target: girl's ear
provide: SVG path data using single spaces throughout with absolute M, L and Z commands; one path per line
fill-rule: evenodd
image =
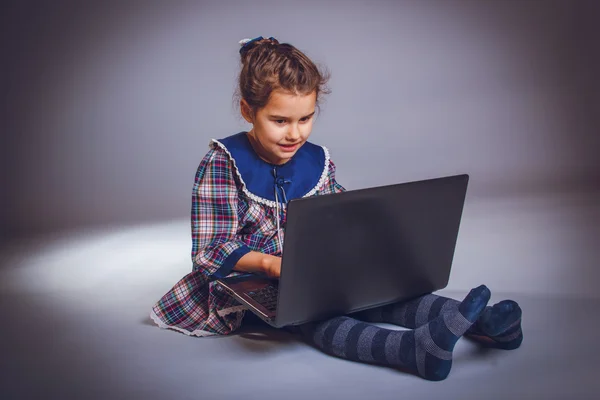
M 245 99 L 241 99 L 240 103 L 240 107 L 241 113 L 243 117 L 248 123 L 253 124 L 254 122 L 253 113 L 251 108 Z

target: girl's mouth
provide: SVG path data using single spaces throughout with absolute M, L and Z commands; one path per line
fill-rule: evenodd
M 298 147 L 299 144 L 289 145 L 285 145 L 279 144 L 280 148 L 285 152 L 291 152 L 295 151 Z

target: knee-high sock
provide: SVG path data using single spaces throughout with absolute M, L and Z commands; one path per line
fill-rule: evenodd
M 428 380 L 443 380 L 448 376 L 452 363 L 452 352 L 457 341 L 474 323 L 485 308 L 490 296 L 489 290 L 484 285 L 472 290 L 459 305 L 416 329 L 407 331 L 398 331 L 381 328 L 346 316 L 334 318 L 326 321 L 303 325 L 300 330 L 316 347 L 331 355 L 350 360 L 368 363 L 376 363 L 406 369 Z

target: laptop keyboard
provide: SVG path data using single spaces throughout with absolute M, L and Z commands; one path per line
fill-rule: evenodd
M 272 312 L 276 310 L 277 302 L 278 288 L 276 284 L 271 284 L 260 289 L 255 291 L 251 291 L 247 292 L 247 295 L 260 304 L 268 310 Z

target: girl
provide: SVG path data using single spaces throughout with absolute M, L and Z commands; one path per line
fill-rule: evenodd
M 319 100 L 325 92 L 326 77 L 307 56 L 290 44 L 279 43 L 275 38 L 244 40 L 240 50 L 242 66 L 239 78 L 240 104 L 243 118 L 252 125 L 252 129 L 220 140 L 213 140 L 197 171 L 193 190 L 191 223 L 193 271 L 176 284 L 152 309 L 151 317 L 159 326 L 198 336 L 230 334 L 240 327 L 246 310 L 212 281 L 217 278 L 244 273 L 261 273 L 277 278 L 280 273 L 287 200 L 295 198 L 341 192 L 345 190 L 335 179 L 335 167 L 326 148 L 308 142 Z M 444 380 L 450 372 L 453 348 L 460 337 L 465 334 L 485 346 L 506 349 L 515 349 L 522 343 L 521 310 L 515 302 L 507 300 L 486 308 L 491 292 L 483 285 L 472 290 L 462 302 L 430 294 L 413 300 L 368 310 L 355 314 L 302 325 L 298 331 L 307 341 L 328 354 L 354 361 L 382 364 L 407 370 L 429 380 Z M 368 322 L 392 323 L 412 329 L 404 331 L 383 329 Z

